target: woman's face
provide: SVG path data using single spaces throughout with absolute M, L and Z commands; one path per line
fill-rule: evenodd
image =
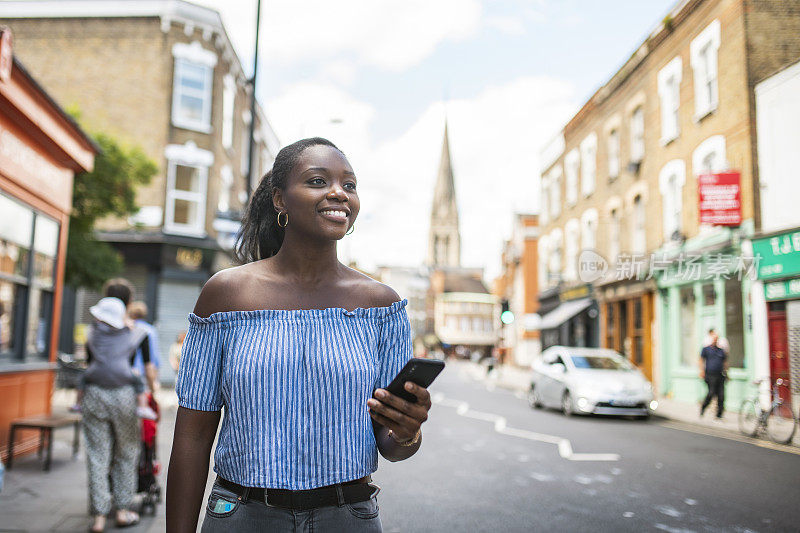
M 308 236 L 314 236 L 326 240 L 340 240 L 354 223 L 359 211 L 360 205 L 356 187 L 357 181 L 352 168 L 343 154 L 336 149 L 326 145 L 316 145 L 305 149 L 300 155 L 288 178 L 285 190 L 275 189 L 273 197 L 277 212 L 286 212 L 289 216 L 287 231 L 296 231 Z

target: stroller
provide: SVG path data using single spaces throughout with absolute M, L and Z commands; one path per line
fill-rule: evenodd
M 159 416 L 158 420 L 149 420 L 145 419 L 141 420 L 142 428 L 141 438 L 142 442 L 142 452 L 140 456 L 138 471 L 138 486 L 137 493 L 142 494 L 140 515 L 148 513 L 155 516 L 156 504 L 162 502 L 161 489 L 156 476 L 160 473 L 161 465 L 157 458 L 156 442 L 157 430 L 157 424 L 160 418 L 160 407 L 150 392 L 147 397 L 149 405 Z

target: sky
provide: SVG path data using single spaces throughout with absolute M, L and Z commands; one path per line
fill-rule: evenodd
M 325 0 L 262 0 L 257 95 L 282 144 L 317 135 L 331 139 L 346 154 L 358 177 L 361 208 L 354 232 L 340 243 L 340 258 L 369 270 L 385 265 L 416 266 L 425 262 L 432 197 L 441 151 L 444 123 L 447 119 L 460 222 L 463 266 L 484 268 L 487 282 L 500 273 L 502 242 L 510 237 L 514 214 L 538 212 L 539 152 L 577 110 L 613 74 L 673 7 L 677 0 Z M 218 10 L 246 71 L 252 73 L 256 0 L 193 0 Z

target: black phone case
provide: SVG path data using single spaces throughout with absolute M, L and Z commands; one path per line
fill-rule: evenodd
M 386 390 L 395 395 L 400 397 L 409 402 L 416 403 L 417 399 L 414 395 L 407 391 L 404 387 L 405 382 L 410 381 L 425 388 L 428 388 L 445 366 L 444 361 L 416 358 L 412 358 L 404 367 L 386 388 Z

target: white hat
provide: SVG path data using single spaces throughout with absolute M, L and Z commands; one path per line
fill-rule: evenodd
M 106 297 L 101 299 L 98 303 L 90 308 L 91 315 L 98 320 L 104 322 L 117 329 L 122 329 L 125 325 L 126 308 L 124 303 L 121 299 L 114 297 Z

